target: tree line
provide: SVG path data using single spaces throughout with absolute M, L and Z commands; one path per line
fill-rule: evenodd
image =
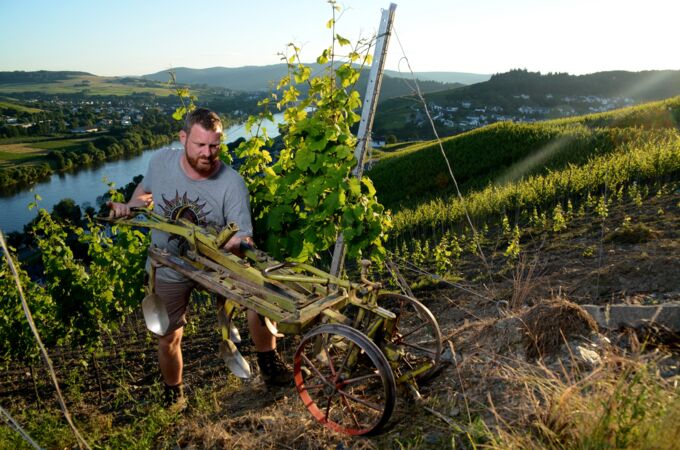
M 90 141 L 79 143 L 63 148 L 54 149 L 50 151 L 44 161 L 38 164 L 26 164 L 0 169 L 0 189 L 7 190 L 20 188 L 47 178 L 54 172 L 60 172 L 77 169 L 99 163 L 132 157 L 140 154 L 144 149 L 155 148 L 172 142 L 179 128 L 179 124 L 161 113 L 147 112 L 141 122 L 128 128 L 115 128 L 105 134 L 101 135 Z

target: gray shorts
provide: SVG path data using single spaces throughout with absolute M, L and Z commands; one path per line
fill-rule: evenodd
M 199 285 L 192 281 L 184 281 L 180 282 L 172 281 L 163 281 L 156 276 L 154 290 L 156 295 L 160 297 L 164 304 L 169 318 L 169 324 L 166 336 L 176 330 L 183 327 L 188 323 L 187 318 L 187 311 L 192 291 Z M 226 298 L 219 295 L 214 295 L 217 309 L 223 308 L 226 300 Z
M 178 329 L 184 327 L 187 323 L 186 314 L 192 290 L 196 287 L 196 283 L 190 281 L 182 282 L 170 282 L 161 280 L 156 277 L 155 284 L 155 292 L 162 300 L 165 305 L 169 318 L 169 327 L 166 335 L 167 335 Z

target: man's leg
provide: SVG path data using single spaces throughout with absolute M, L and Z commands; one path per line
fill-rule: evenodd
M 168 405 L 176 405 L 181 408 L 185 405 L 182 380 L 183 362 L 181 347 L 183 328 L 186 324 L 186 312 L 193 285 L 192 283 L 174 283 L 162 281 L 157 278 L 155 285 L 155 293 L 160 296 L 167 310 L 171 332 L 159 338 L 158 345 L 158 354 L 159 366 L 165 385 L 164 401 Z
M 291 384 L 293 380 L 292 373 L 290 369 L 281 358 L 276 349 L 276 338 L 269 331 L 266 327 L 258 314 L 252 310 L 248 310 L 247 315 L 250 333 L 257 351 L 257 358 L 263 380 L 267 385 L 280 386 L 287 386 Z
M 183 362 L 181 348 L 181 342 L 183 334 L 183 326 L 167 335 L 159 338 L 158 355 L 161 374 L 167 386 L 176 386 L 182 383 L 182 378 Z
M 247 316 L 249 329 L 256 349 L 259 352 L 271 351 L 276 349 L 276 339 L 269 331 L 256 312 L 252 310 L 247 310 Z

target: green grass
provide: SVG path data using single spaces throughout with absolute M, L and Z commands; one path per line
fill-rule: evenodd
M 55 82 L 47 83 L 6 84 L 0 86 L 0 94 L 10 94 L 26 92 L 40 92 L 46 94 L 64 94 L 81 93 L 89 95 L 114 95 L 123 96 L 138 93 L 150 93 L 159 96 L 163 96 L 174 95 L 174 91 L 158 82 L 157 87 L 149 87 L 141 85 L 132 85 L 120 83 L 115 77 L 102 77 L 87 75 L 78 76 Z
M 80 432 L 93 448 L 130 449 L 149 449 L 160 442 L 168 440 L 165 433 L 181 419 L 178 414 L 167 411 L 158 404 L 134 403 L 130 406 L 126 401 L 128 410 L 117 418 L 112 414 L 107 414 L 96 411 L 74 417 L 74 421 Z M 77 442 L 59 409 L 48 409 L 44 408 L 27 408 L 14 416 L 15 420 L 22 424 L 31 438 L 44 448 L 77 448 Z M 0 425 L 0 450 L 31 449 L 18 433 L 8 427 L 4 423 Z
M 0 109 L 12 109 L 18 112 L 32 113 L 38 113 L 43 112 L 43 110 L 35 108 L 28 107 L 18 104 L 5 101 L 0 101 Z
M 418 142 L 407 141 L 405 142 L 399 142 L 392 144 L 386 144 L 383 148 L 382 146 L 381 150 L 387 153 L 391 153 L 409 146 L 418 144 Z
M 10 152 L 0 151 L 0 161 L 21 161 L 27 159 L 36 157 L 37 155 L 33 153 L 24 153 Z
M 72 139 L 60 140 L 44 141 L 36 143 L 31 143 L 29 146 L 33 148 L 41 149 L 54 150 L 63 150 L 75 148 L 79 148 L 83 143 L 89 142 L 94 140 L 94 138 L 83 138 L 81 139 Z
M 66 135 L 62 136 L 20 136 L 8 138 L 0 138 L 0 145 L 13 144 L 23 144 L 37 142 L 53 140 L 61 139 L 71 137 Z
M 78 150 L 87 142 L 91 141 L 95 138 L 89 137 L 88 138 L 68 139 L 60 139 L 34 140 L 31 142 L 25 142 L 9 144 L 0 144 L 0 167 L 10 167 L 25 164 L 33 164 L 37 162 L 47 162 L 46 158 L 51 151 L 59 151 Z
M 50 152 L 44 149 L 36 148 L 26 144 L 7 144 L 5 145 L 0 145 L 0 166 L 5 167 L 15 166 L 27 163 L 32 163 L 45 158 L 48 154 Z

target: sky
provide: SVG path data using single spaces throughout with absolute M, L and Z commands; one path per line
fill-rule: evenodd
M 142 0 L 60 0 L 0 0 L 0 71 L 23 70 L 79 70 L 102 76 L 142 75 L 178 67 L 202 68 L 276 64 L 289 42 L 302 47 L 302 59 L 310 63 L 330 44 L 331 35 L 325 24 L 333 15 L 327 0 Z M 521 68 L 532 71 L 582 74 L 608 70 L 638 70 L 680 69 L 677 47 L 680 0 L 396 0 L 395 33 L 389 43 L 386 69 L 406 71 L 405 56 L 414 72 L 443 71 L 491 74 Z M 338 0 L 341 11 L 335 32 L 353 41 L 373 36 L 378 28 L 382 10 L 389 7 L 389 0 Z

